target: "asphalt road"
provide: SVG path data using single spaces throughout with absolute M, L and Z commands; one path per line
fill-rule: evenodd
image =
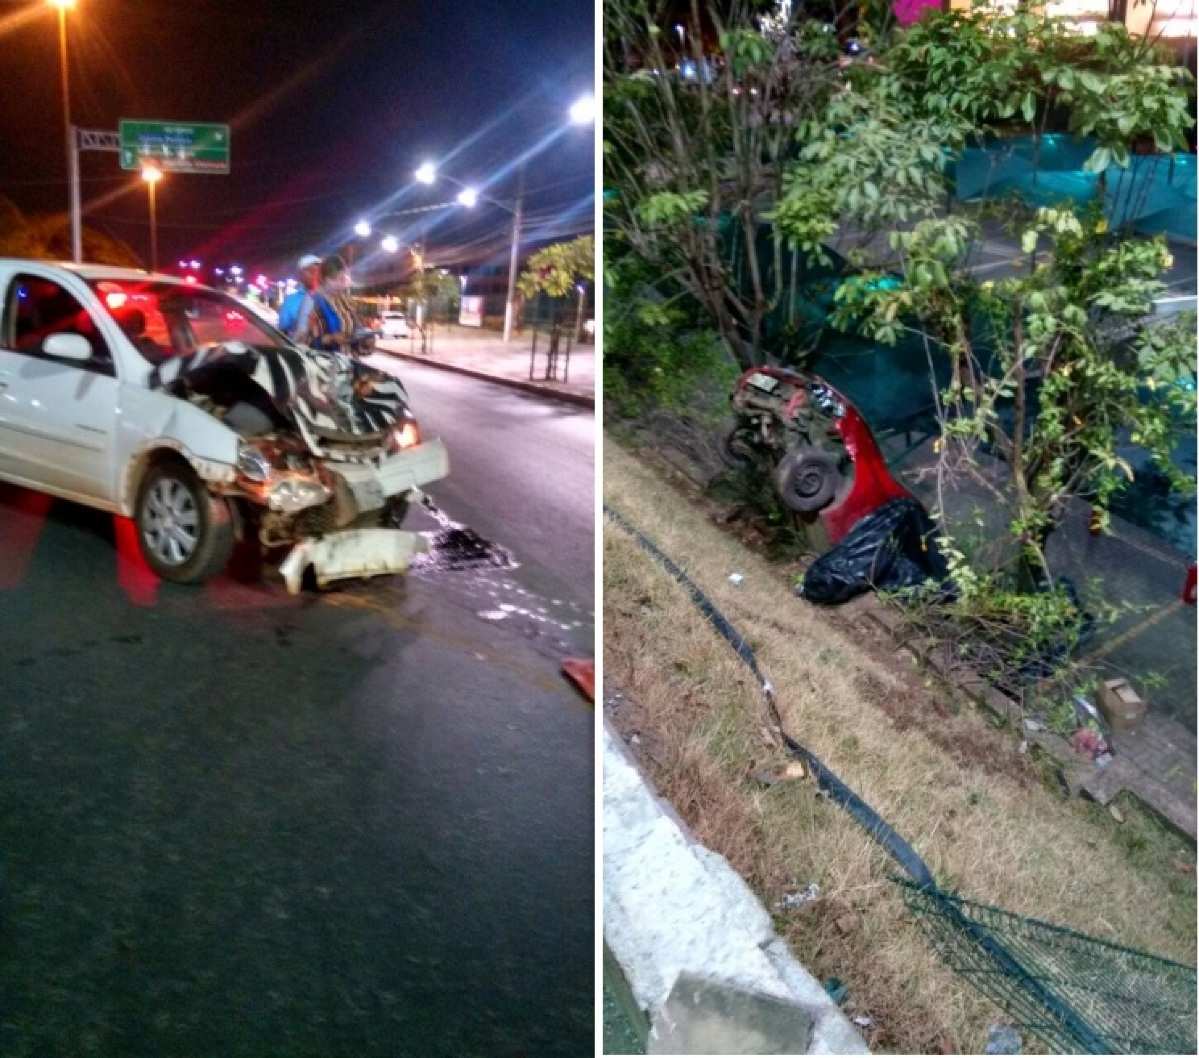
M 514 552 L 520 568 L 418 572 L 290 598 L 278 580 L 243 570 L 195 590 L 148 582 L 132 555 L 128 526 L 92 511 L 0 485 L 0 1055 L 579 1055 L 593 1047 L 593 712 L 558 675 L 563 653 L 592 653 L 592 417 L 584 410 L 414 365 L 397 364 L 427 434 L 441 434 L 451 450 L 452 476 L 432 491 L 447 514 Z

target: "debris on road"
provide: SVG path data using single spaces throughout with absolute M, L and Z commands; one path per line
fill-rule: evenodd
M 776 904 L 776 911 L 787 911 L 799 909 L 819 899 L 820 895 L 820 888 L 817 883 L 811 882 L 801 890 L 785 893 Z
M 1000 1024 L 994 1024 L 989 1027 L 988 1038 L 982 1053 L 990 1055 L 1022 1054 L 1022 1041 L 1020 1035 L 1012 1026 Z
M 735 586 L 739 586 L 743 582 L 744 578 L 743 573 L 735 572 L 730 574 L 728 578 L 729 582 Z
M 594 702 L 595 696 L 595 686 L 594 661 L 590 659 L 572 658 L 563 659 L 561 667 L 563 673 L 589 701 Z
M 1082 727 L 1075 731 L 1070 741 L 1071 746 L 1076 752 L 1090 757 L 1093 761 L 1103 754 L 1108 752 L 1109 748 L 1102 735 L 1091 727 Z
M 848 996 L 848 988 L 839 978 L 833 977 L 829 977 L 822 982 L 822 986 L 826 992 L 838 1006 L 842 1005 Z
M 808 778 L 808 771 L 805 765 L 799 761 L 792 761 L 780 767 L 769 769 L 758 769 L 750 773 L 751 779 L 766 786 L 772 786 L 783 782 L 799 780 Z

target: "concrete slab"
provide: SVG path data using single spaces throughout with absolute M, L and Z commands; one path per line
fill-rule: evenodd
M 710 979 L 681 973 L 667 999 L 657 1011 L 649 1034 L 647 1053 L 666 1055 L 752 1055 L 808 1053 L 813 1021 L 806 1010 L 773 997 L 754 993 Z
M 698 844 L 675 813 L 657 796 L 616 733 L 605 723 L 603 732 L 604 890 L 604 940 L 622 969 L 638 1007 L 653 1016 L 667 1000 L 681 973 L 719 980 L 722 984 L 779 1000 L 805 1011 L 812 1024 L 810 1053 L 869 1053 L 863 1040 L 821 987 L 774 933 L 768 912 L 724 858 Z

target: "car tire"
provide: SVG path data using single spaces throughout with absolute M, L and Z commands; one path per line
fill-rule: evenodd
M 732 469 L 741 470 L 747 469 L 754 464 L 757 454 L 752 442 L 753 432 L 742 427 L 736 427 L 727 433 L 721 440 L 720 453 L 725 463 Z
M 153 465 L 146 473 L 139 487 L 134 515 L 140 550 L 153 571 L 164 580 L 184 584 L 198 584 L 223 571 L 235 545 L 235 522 L 227 500 L 211 495 L 194 471 L 179 459 L 168 459 Z
M 821 449 L 806 445 L 797 445 L 786 454 L 775 469 L 775 485 L 781 500 L 789 509 L 801 513 L 816 513 L 832 502 L 842 481 L 837 459 L 831 454 Z

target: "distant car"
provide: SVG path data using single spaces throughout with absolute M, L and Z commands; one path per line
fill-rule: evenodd
M 170 582 L 198 583 L 222 570 L 239 534 L 256 534 L 264 548 L 291 547 L 280 568 L 293 594 L 310 566 L 318 582 L 404 570 L 416 537 L 397 528 L 419 488 L 448 475 L 448 455 L 440 439 L 423 439 L 401 383 L 351 357 L 298 347 L 237 300 L 199 284 L 130 269 L 0 258 L 0 479 L 134 519 L 142 552 L 154 572 Z
M 406 315 L 402 312 L 389 310 L 382 313 L 380 330 L 385 338 L 408 338 L 410 334 Z

